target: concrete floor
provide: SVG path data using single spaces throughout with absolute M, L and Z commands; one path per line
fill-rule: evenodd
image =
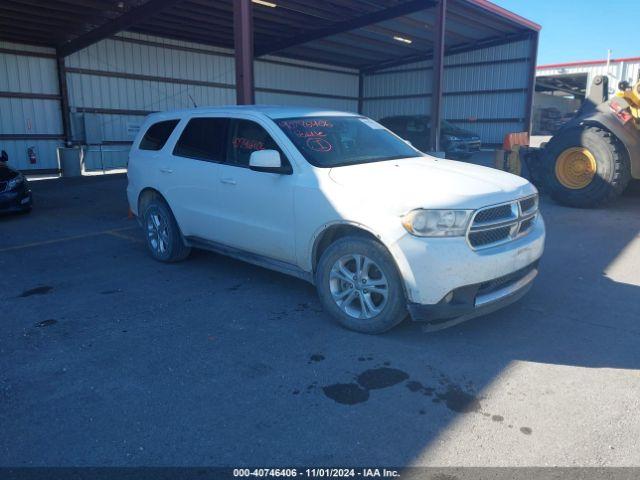
M 198 252 L 182 264 L 157 264 L 146 253 L 137 222 L 128 219 L 122 175 L 77 180 L 40 181 L 34 184 L 36 206 L 31 215 L 0 218 L 0 466 L 116 466 L 369 465 L 504 466 L 589 465 L 640 466 L 640 353 L 640 193 L 629 194 L 607 210 L 582 211 L 563 208 L 545 200 L 541 206 L 548 226 L 548 244 L 536 285 L 523 301 L 505 310 L 442 332 L 428 334 L 410 321 L 382 337 L 361 335 L 339 328 L 321 309 L 313 288 L 304 282 L 210 253 Z M 360 404 L 338 403 L 355 399 L 344 394 L 354 390 L 362 396 Z

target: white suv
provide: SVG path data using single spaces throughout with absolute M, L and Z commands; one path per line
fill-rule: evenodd
M 300 108 L 261 106 L 240 107 L 234 106 L 152 114 L 146 120 L 130 152 L 127 193 L 130 206 L 145 229 L 148 248 L 153 258 L 168 263 L 186 258 L 192 247 L 214 250 L 259 265 L 302 278 L 316 285 L 322 305 L 344 326 L 361 332 L 378 333 L 394 327 L 410 314 L 413 319 L 427 321 L 438 329 L 494 310 L 520 298 L 531 287 L 544 246 L 545 227 L 538 210 L 538 192 L 527 180 L 498 170 L 431 157 L 420 152 L 373 120 L 356 114 Z

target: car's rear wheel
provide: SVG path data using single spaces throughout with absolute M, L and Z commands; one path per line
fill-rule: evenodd
M 384 332 L 399 324 L 407 315 L 405 298 L 401 279 L 392 257 L 380 243 L 366 237 L 350 236 L 341 238 L 327 248 L 319 260 L 316 273 L 316 285 L 323 307 L 346 328 L 360 332 L 374 334 Z
M 185 259 L 190 253 L 190 248 L 185 244 L 176 221 L 169 207 L 162 199 L 154 198 L 145 205 L 143 217 L 143 226 L 145 230 L 147 247 L 149 252 L 154 259 L 163 262 L 176 262 Z

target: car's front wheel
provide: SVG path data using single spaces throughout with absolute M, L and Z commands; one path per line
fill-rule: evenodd
M 145 205 L 143 216 L 143 226 L 145 230 L 147 247 L 149 252 L 154 259 L 164 262 L 176 262 L 184 259 L 190 254 L 190 248 L 185 244 L 176 221 L 169 207 L 162 199 L 154 198 Z
M 392 257 L 381 244 L 372 239 L 358 236 L 348 236 L 337 240 L 326 249 L 319 260 L 316 272 L 316 286 L 323 307 L 346 328 L 364 333 L 375 334 L 384 332 L 401 323 L 407 314 L 405 297 L 401 279 Z

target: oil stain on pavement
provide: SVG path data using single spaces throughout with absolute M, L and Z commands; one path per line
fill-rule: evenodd
M 359 385 L 368 390 L 387 388 L 402 382 L 408 379 L 409 375 L 405 372 L 394 368 L 383 367 L 381 368 L 369 369 L 358 375 L 356 380 Z
M 24 298 L 36 295 L 43 295 L 48 293 L 53 290 L 53 287 L 49 286 L 40 286 L 35 288 L 27 290 L 21 293 L 18 297 L 19 298 Z
M 38 322 L 35 326 L 39 328 L 54 325 L 57 323 L 57 320 L 53 319 L 48 319 L 46 320 L 45 320 Z
M 440 403 L 447 407 L 450 411 L 463 414 L 480 413 L 500 425 L 504 420 L 503 415 L 493 415 L 483 411 L 480 399 L 473 391 L 473 384 L 469 381 L 462 385 L 455 382 L 441 372 L 438 376 L 437 387 L 428 386 L 416 380 L 412 380 L 407 372 L 394 368 L 389 368 L 390 362 L 384 362 L 383 367 L 367 369 L 355 377 L 354 382 L 348 383 L 337 383 L 321 387 L 324 395 L 337 403 L 345 405 L 355 405 L 369 401 L 372 390 L 385 389 L 403 383 L 410 392 L 423 395 L 431 398 L 433 403 Z M 525 435 L 531 435 L 533 430 L 529 427 L 521 427 L 519 431 Z M 420 409 L 419 414 L 424 415 L 427 411 Z M 358 357 L 359 362 L 364 358 L 368 359 L 371 357 Z
M 316 362 L 320 362 L 324 360 L 325 359 L 324 355 L 320 354 L 312 354 L 310 357 L 309 361 L 308 363 L 310 364 Z
M 325 395 L 338 403 L 348 405 L 352 405 L 365 402 L 369 399 L 369 391 L 391 387 L 408 379 L 409 375 L 405 372 L 394 368 L 383 367 L 381 368 L 369 369 L 356 376 L 356 383 L 341 383 L 329 385 L 322 388 Z
M 365 402 L 369 399 L 369 391 L 354 383 L 338 383 L 323 387 L 322 389 L 325 395 L 338 403 L 346 405 L 353 405 Z

